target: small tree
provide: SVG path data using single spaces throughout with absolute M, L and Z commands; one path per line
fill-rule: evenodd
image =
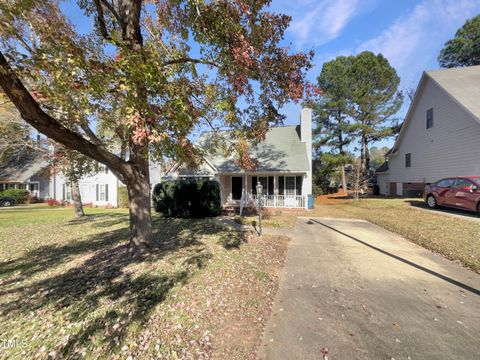
M 467 20 L 463 26 L 459 29 L 457 31 L 454 38 L 447 41 L 440 53 L 438 59 L 440 66 L 447 68 L 467 66 L 480 65 L 480 15 Z
M 361 194 L 364 194 L 366 188 L 368 188 L 368 184 L 370 175 L 369 171 L 366 171 L 363 169 L 361 159 L 355 159 L 355 160 L 347 174 L 347 181 L 352 194 L 355 200 L 359 200 Z
M 71 187 L 72 198 L 74 206 L 75 216 L 80 217 L 84 216 L 84 213 L 79 185 L 79 181 L 83 176 L 87 176 L 98 171 L 99 170 L 96 162 L 80 153 L 69 149 L 61 145 L 56 145 L 52 155 L 51 168 L 51 172 L 60 172 L 64 176 Z
M 386 154 L 389 150 L 389 148 L 385 146 L 381 148 L 378 148 L 374 146 L 370 150 L 371 166 L 373 169 L 377 169 L 378 167 L 384 163 Z

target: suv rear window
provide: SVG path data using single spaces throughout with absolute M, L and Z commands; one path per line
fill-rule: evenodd
M 454 182 L 454 179 L 444 179 L 439 181 L 435 184 L 439 187 L 447 188 L 452 186 Z

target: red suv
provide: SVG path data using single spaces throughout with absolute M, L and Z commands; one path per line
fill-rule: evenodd
M 480 216 L 480 176 L 466 176 L 464 177 L 456 177 L 446 178 L 432 184 L 425 186 L 424 193 L 424 200 L 430 208 L 434 208 L 438 206 L 443 206 L 463 209 L 477 212 Z

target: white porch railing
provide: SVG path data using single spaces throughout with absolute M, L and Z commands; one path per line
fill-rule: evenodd
M 307 203 L 306 196 L 300 195 L 262 195 L 262 206 L 266 207 L 279 208 L 305 208 Z M 255 202 L 259 200 L 257 195 L 252 195 L 252 197 Z

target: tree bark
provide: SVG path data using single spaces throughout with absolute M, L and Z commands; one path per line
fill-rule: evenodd
M 368 144 L 368 140 L 366 136 L 362 134 L 361 141 L 361 169 L 363 173 L 367 173 L 369 170 L 370 164 L 370 160 Z
M 71 180 L 71 184 L 72 198 L 74 206 L 75 214 L 76 217 L 80 217 L 84 216 L 84 212 L 81 197 L 79 185 L 78 180 L 75 176 Z
M 348 194 L 348 190 L 346 177 L 345 170 L 345 166 L 343 163 L 341 166 L 342 185 L 343 191 L 346 194 Z
M 151 216 L 150 187 L 148 160 L 140 165 L 133 167 L 127 178 L 127 189 L 129 200 L 130 232 L 130 238 L 131 250 L 135 252 L 146 253 L 151 247 L 152 237 Z

